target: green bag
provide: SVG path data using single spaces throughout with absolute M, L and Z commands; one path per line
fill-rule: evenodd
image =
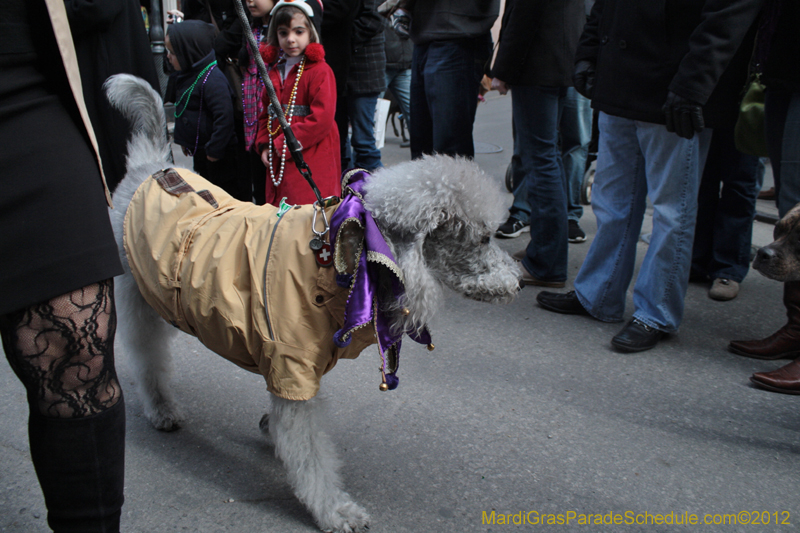
M 760 74 L 755 74 L 749 81 L 743 98 L 740 104 L 740 109 L 734 132 L 736 148 L 742 153 L 762 157 L 768 157 L 766 137 L 764 104 L 765 100 L 765 88 L 760 79 Z

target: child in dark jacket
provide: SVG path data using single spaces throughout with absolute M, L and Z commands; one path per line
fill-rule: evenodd
M 217 66 L 214 49 L 215 28 L 211 25 L 197 20 L 191 20 L 169 26 L 165 42 L 170 62 L 177 71 L 176 89 L 174 142 L 181 146 L 185 155 L 193 157 L 194 171 L 233 195 L 237 191 L 236 136 L 234 124 L 234 94 L 224 74 Z
M 332 71 L 324 59 L 324 53 L 315 27 L 312 22 L 313 8 L 301 0 L 280 0 L 272 11 L 268 34 L 268 45 L 261 47 L 262 58 L 270 65 L 269 75 L 293 132 L 303 148 L 304 158 L 323 197 L 340 195 L 341 191 L 341 172 L 338 128 L 334 120 L 336 105 L 336 82 Z M 267 169 L 266 184 L 266 202 L 277 206 L 284 196 L 289 204 L 308 204 L 316 200 L 312 190 L 296 168 L 284 142 L 284 134 L 265 94 L 264 108 L 259 117 L 256 146 Z

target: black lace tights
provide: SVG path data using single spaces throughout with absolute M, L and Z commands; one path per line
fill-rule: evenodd
M 0 331 L 6 356 L 11 366 L 26 388 L 31 409 L 47 417 L 62 418 L 86 417 L 103 411 L 118 403 L 122 393 L 115 373 L 113 351 L 116 317 L 113 292 L 113 280 L 109 279 L 57 297 L 45 302 L 0 317 Z

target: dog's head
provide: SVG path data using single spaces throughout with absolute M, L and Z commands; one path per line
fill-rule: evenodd
M 759 249 L 753 262 L 753 268 L 765 276 L 778 281 L 800 281 L 800 203 L 787 213 L 776 225 L 774 231 L 774 242 Z
M 506 213 L 498 185 L 473 162 L 466 159 L 436 155 L 376 171 L 365 186 L 365 203 L 392 248 L 403 274 L 406 294 L 402 304 L 412 312 L 404 319 L 407 331 L 426 324 L 442 301 L 441 286 L 444 285 L 469 298 L 492 303 L 509 303 L 519 290 L 520 269 L 517 263 L 494 242 L 493 235 Z

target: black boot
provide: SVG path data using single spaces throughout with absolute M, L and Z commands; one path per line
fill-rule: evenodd
M 29 419 L 29 435 L 31 455 L 44 496 L 48 511 L 48 524 L 57 533 L 119 533 L 124 482 L 125 414 L 124 402 L 121 397 L 114 406 L 96 415 L 77 418 L 51 418 L 32 412 Z

